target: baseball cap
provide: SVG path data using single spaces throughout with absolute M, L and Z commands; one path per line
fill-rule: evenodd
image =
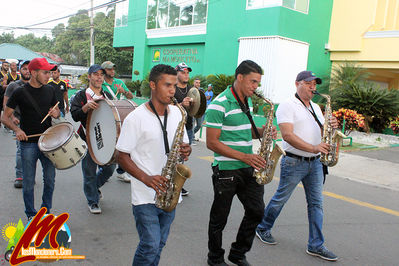
M 99 64 L 94 64 L 90 66 L 88 70 L 88 74 L 91 74 L 96 72 L 100 70 L 102 70 L 103 73 L 105 73 L 105 71 L 102 66 L 98 65 Z
M 25 60 L 27 61 L 23 61 L 20 65 L 19 67 L 20 69 L 25 65 L 29 65 L 30 61 L 31 60 Z
M 102 63 L 101 66 L 103 69 L 111 69 L 115 67 L 116 65 L 110 61 L 106 61 Z
M 303 80 L 308 82 L 314 80 L 316 80 L 317 85 L 322 83 L 322 80 L 315 75 L 312 71 L 301 71 L 297 76 L 296 81 L 298 82 Z
M 184 71 L 186 69 L 190 72 L 193 70 L 187 65 L 183 62 L 181 63 L 180 63 L 175 67 L 176 71 Z
M 208 88 L 210 86 L 214 86 L 211 84 L 212 83 L 208 84 Z
M 46 59 L 47 58 L 33 58 L 28 65 L 28 68 L 30 72 L 34 70 L 40 70 L 53 71 L 57 69 L 57 65 L 50 64 Z

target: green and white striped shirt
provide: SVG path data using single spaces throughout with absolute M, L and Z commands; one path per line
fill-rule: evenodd
M 221 129 L 219 140 L 221 142 L 233 149 L 248 154 L 252 154 L 252 140 L 251 125 L 249 120 L 245 113 L 243 113 L 237 101 L 231 91 L 230 87 L 217 96 L 209 105 L 206 112 L 206 127 Z M 228 157 L 223 156 L 217 153 L 214 153 L 214 160 L 213 165 L 219 165 L 219 170 L 232 170 L 250 167 L 250 166 L 241 161 Z M 252 102 L 250 98 L 248 99 L 251 115 L 253 111 Z

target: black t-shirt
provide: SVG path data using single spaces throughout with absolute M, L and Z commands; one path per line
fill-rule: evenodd
M 187 84 L 186 88 L 181 88 L 177 86 L 176 87 L 175 95 L 174 96 L 179 104 L 180 103 L 181 103 L 186 96 L 187 98 L 187 96 L 189 89 L 188 85 Z M 187 114 L 187 118 L 186 127 L 187 130 L 191 130 L 193 127 L 193 118 Z
M 55 95 L 58 102 L 59 100 L 59 104 L 58 106 L 60 110 L 64 112 L 65 107 L 64 100 L 64 94 L 67 90 L 67 85 L 65 81 L 61 80 L 57 83 L 53 80 L 51 80 L 48 84 L 52 86 L 54 89 Z
M 45 85 L 39 88 L 33 88 L 28 82 L 23 86 L 16 89 L 13 93 L 9 99 L 7 103 L 7 107 L 14 109 L 19 106 L 21 114 L 20 125 L 21 129 L 25 132 L 26 135 L 37 134 L 42 133 L 50 127 L 51 127 L 51 117 L 49 117 L 41 124 L 42 119 L 46 116 L 52 106 L 53 107 L 57 101 L 54 93 L 54 89 L 50 85 Z M 26 93 L 29 93 L 34 100 L 35 100 L 36 104 L 40 109 L 41 113 L 39 114 L 34 105 L 29 99 Z M 27 142 L 38 143 L 39 136 L 34 138 L 29 138 Z

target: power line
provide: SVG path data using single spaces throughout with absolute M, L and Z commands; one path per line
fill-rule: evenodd
M 72 14 L 54 19 L 43 22 L 33 24 L 25 26 L 26 27 L 31 27 L 39 25 L 45 24 L 56 21 L 71 17 L 77 15 L 77 13 L 73 13 L 75 14 Z M 122 2 L 127 1 L 125 0 L 114 0 L 97 6 L 93 8 L 93 11 L 99 9 Z M 84 10 L 88 12 L 92 10 L 90 7 L 89 9 L 86 9 Z

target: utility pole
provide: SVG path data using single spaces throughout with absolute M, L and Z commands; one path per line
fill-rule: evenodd
M 93 1 L 95 0 L 91 0 L 91 10 L 90 27 L 90 65 L 92 65 L 95 63 L 95 59 L 94 42 L 94 17 L 93 12 L 94 14 L 93 7 Z

